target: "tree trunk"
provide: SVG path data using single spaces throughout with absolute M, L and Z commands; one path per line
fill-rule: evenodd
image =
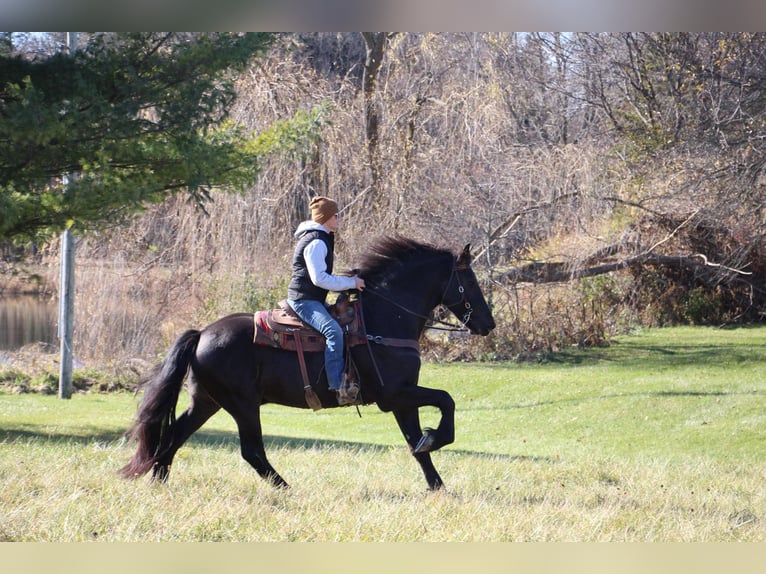
M 366 48 L 366 58 L 364 66 L 363 83 L 363 88 L 365 108 L 365 120 L 367 152 L 371 176 L 372 197 L 377 199 L 380 169 L 380 160 L 378 153 L 379 132 L 378 134 L 379 118 L 378 106 L 375 100 L 378 75 L 381 67 L 388 33 L 380 32 L 363 32 Z

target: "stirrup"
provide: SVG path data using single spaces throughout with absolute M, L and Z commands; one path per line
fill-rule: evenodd
M 345 377 L 341 386 L 341 388 L 336 391 L 339 406 L 357 405 L 361 403 L 360 398 L 360 388 L 358 383 Z

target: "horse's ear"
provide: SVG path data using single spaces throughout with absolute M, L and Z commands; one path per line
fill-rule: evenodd
M 471 244 L 466 244 L 462 252 L 457 261 L 458 268 L 465 268 L 471 265 L 472 256 L 470 252 L 470 248 Z

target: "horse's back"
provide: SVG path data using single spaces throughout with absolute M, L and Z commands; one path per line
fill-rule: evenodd
M 239 330 L 245 327 L 252 329 L 254 313 L 238 312 L 220 318 L 215 321 L 204 328 L 203 332 L 207 331 L 230 330 Z
M 244 353 L 249 351 L 252 344 L 254 332 L 253 313 L 235 313 L 221 318 L 202 329 L 197 351 L 197 359 L 204 362 L 205 357 L 215 357 L 222 353 L 228 354 L 236 352 Z

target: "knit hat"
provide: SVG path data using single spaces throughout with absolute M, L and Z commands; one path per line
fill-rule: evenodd
M 323 224 L 339 212 L 339 210 L 337 202 L 329 198 L 321 196 L 318 196 L 311 199 L 310 204 L 312 220 L 319 224 Z

